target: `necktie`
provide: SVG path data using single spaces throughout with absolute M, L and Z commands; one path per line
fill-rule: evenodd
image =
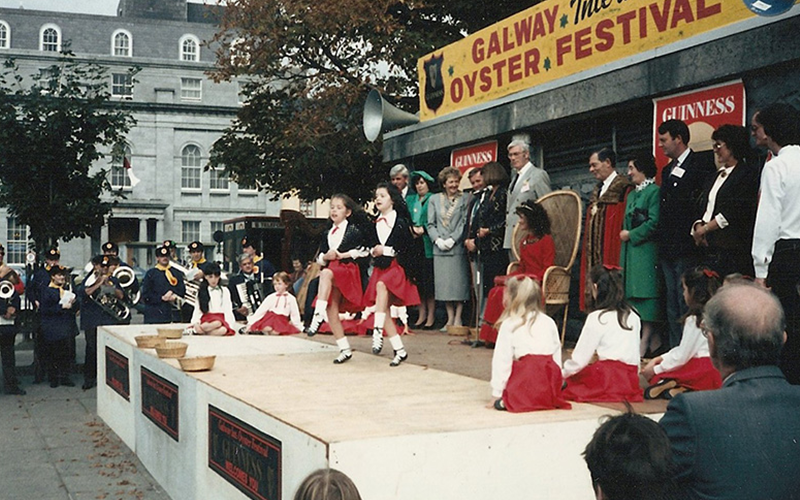
M 334 226 L 332 231 L 331 234 L 335 234 L 338 230 L 339 228 L 338 226 Z

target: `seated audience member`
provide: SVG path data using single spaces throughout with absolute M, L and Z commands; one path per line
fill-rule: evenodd
M 345 474 L 337 470 L 328 468 L 330 469 L 320 469 L 312 473 L 303 480 L 294 497 L 294 500 L 361 500 L 361 497 L 353 481 Z
M 657 423 L 647 417 L 630 412 L 630 407 L 628 412 L 608 419 L 595 432 L 584 452 L 584 456 L 591 475 L 593 487 L 598 500 L 675 500 L 686 497 L 681 495 L 673 478 L 675 466 L 672 458 L 669 440 Z
M 680 394 L 671 401 L 660 424 L 668 436 L 677 468 L 676 479 L 688 488 L 696 499 L 800 499 L 797 477 L 800 465 L 800 388 L 789 384 L 778 366 L 780 351 L 786 337 L 783 310 L 775 296 L 759 286 L 734 283 L 723 287 L 707 304 L 704 311 L 703 333 L 707 334 L 711 359 L 722 376 L 723 384 L 719 390 Z
M 543 207 L 535 202 L 529 201 L 522 204 L 517 208 L 518 222 L 520 229 L 525 235 L 520 244 L 519 255 L 519 265 L 510 275 L 526 275 L 541 282 L 545 271 L 555 263 L 555 247 L 550 228 L 550 221 L 547 213 Z M 481 327 L 480 336 L 481 340 L 490 344 L 495 344 L 497 337 L 497 329 L 493 326 L 503 312 L 503 302 L 504 284 L 508 276 L 497 276 L 494 280 L 496 286 L 490 290 L 484 314 L 484 323 Z

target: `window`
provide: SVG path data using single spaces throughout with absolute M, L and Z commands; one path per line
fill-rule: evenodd
M 12 217 L 7 217 L 7 247 L 6 262 L 9 264 L 26 264 L 26 255 L 29 244 L 28 227 L 24 225 L 18 224 L 16 218 Z
M 257 194 L 258 190 L 255 183 L 249 183 L 242 181 L 238 181 L 238 188 L 239 194 L 248 194 L 250 195 Z
M 200 234 L 200 221 L 182 221 L 182 241 L 188 243 L 195 241 L 201 241 Z
M 47 52 L 60 52 L 61 48 L 61 31 L 59 27 L 53 24 L 44 24 L 40 31 L 40 50 Z
M 180 60 L 196 62 L 200 60 L 199 53 L 199 48 L 200 46 L 199 39 L 193 35 L 185 35 L 179 40 Z
M 181 188 L 187 190 L 201 190 L 201 155 L 199 147 L 193 145 L 189 145 L 183 148 L 181 156 L 181 162 L 182 166 L 181 173 Z
M 10 28 L 8 24 L 4 21 L 0 21 L 0 49 L 6 49 L 10 48 Z
M 132 187 L 125 164 L 127 162 L 130 166 L 131 150 L 128 145 L 120 147 L 122 154 L 117 154 L 112 158 L 112 162 L 110 174 L 111 178 L 110 181 L 112 188 L 119 189 L 129 189 Z
M 315 217 L 315 202 L 307 202 L 301 200 L 299 206 L 299 212 L 306 217 Z
M 222 167 L 218 168 L 209 170 L 210 176 L 210 189 L 212 190 L 229 191 L 229 178 L 227 174 Z
M 224 232 L 224 223 L 220 221 L 211 221 L 211 234 L 213 239 L 213 236 L 217 231 Z
M 198 78 L 181 78 L 181 98 L 183 99 L 200 100 L 202 93 L 202 80 Z
M 111 53 L 113 56 L 126 57 L 132 57 L 132 42 L 131 44 L 132 37 L 130 33 L 124 30 L 116 30 L 112 36 L 112 44 Z
M 112 76 L 112 96 L 127 98 L 132 98 L 132 89 L 133 87 L 131 74 L 127 73 L 114 73 Z

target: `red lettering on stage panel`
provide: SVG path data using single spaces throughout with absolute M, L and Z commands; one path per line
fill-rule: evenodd
M 540 57 L 538 48 L 534 48 L 525 52 L 525 67 L 524 72 L 526 79 L 531 73 L 538 74 L 539 72 L 538 66 Z
M 480 76 L 481 84 L 479 88 L 483 92 L 488 92 L 491 88 L 492 84 L 491 75 L 491 69 L 489 66 L 485 66 L 480 69 Z
M 463 84 L 461 78 L 455 77 L 451 82 L 450 89 L 450 93 L 451 99 L 454 103 L 458 103 L 462 100 L 463 96 Z
M 492 32 L 489 39 L 489 43 L 488 48 L 486 54 L 486 58 L 490 58 L 494 55 L 498 55 L 501 53 L 500 44 L 498 37 L 497 32 Z
M 531 25 L 532 17 L 528 17 L 524 18 L 514 24 L 515 31 L 517 44 L 521 45 L 529 43 L 531 40 Z
M 484 50 L 483 52 L 484 44 L 484 40 L 479 37 L 473 42 L 472 51 L 472 58 L 474 63 L 480 63 L 484 58 Z
M 556 40 L 556 44 L 557 64 L 559 66 L 563 65 L 564 59 L 565 54 L 571 51 L 571 47 L 570 43 L 571 39 L 571 35 L 567 35 Z
M 650 5 L 650 8 L 654 22 L 659 32 L 662 32 L 666 30 L 668 21 L 670 7 L 671 5 L 671 0 L 666 0 L 664 3 L 663 10 L 659 11 L 658 4 L 654 3 Z
M 706 7 L 706 0 L 697 0 L 697 20 L 699 20 L 721 13 L 721 4 L 717 3 Z
M 503 75 L 502 71 L 508 62 L 505 60 L 496 61 L 492 66 L 494 70 L 495 68 L 497 80 L 497 86 L 499 87 L 503 86 Z
M 636 11 L 631 11 L 626 13 L 618 15 L 616 19 L 618 25 L 621 25 L 622 28 L 623 44 L 628 45 L 631 41 L 631 33 L 630 24 L 632 20 L 636 17 Z
M 684 22 L 689 23 L 693 22 L 694 18 L 692 10 L 687 0 L 676 0 L 671 23 L 670 28 L 673 29 L 677 27 L 679 21 L 683 20 Z
M 547 20 L 549 32 L 551 35 L 555 29 L 556 20 L 558 16 L 558 5 L 555 5 L 553 9 L 545 9 L 544 13 Z
M 509 83 L 514 82 L 522 79 L 521 66 L 521 54 L 517 54 L 509 58 L 508 61 L 509 79 L 508 77 Z
M 641 39 L 647 38 L 647 11 L 646 7 L 639 8 L 639 35 Z
M 537 39 L 538 37 L 542 37 L 546 35 L 544 23 L 541 13 L 540 12 L 534 17 L 533 34 L 533 40 Z
M 614 44 L 614 35 L 610 30 L 614 27 L 614 23 L 609 19 L 605 19 L 598 22 L 596 30 L 596 35 L 602 42 L 597 43 L 595 46 L 596 50 L 601 52 L 606 51 L 612 48 Z
M 464 82 L 467 88 L 469 97 L 473 97 L 475 93 L 475 87 L 477 72 L 473 71 L 471 75 L 470 74 L 464 75 Z
M 592 54 L 591 43 L 591 27 L 588 27 L 575 32 L 575 54 L 576 60 L 590 56 Z
M 513 41 L 509 39 L 509 31 L 507 26 L 503 28 L 503 52 L 506 52 L 511 50 L 515 48 L 515 45 Z

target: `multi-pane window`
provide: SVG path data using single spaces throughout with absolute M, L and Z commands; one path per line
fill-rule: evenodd
M 112 36 L 112 56 L 130 57 L 132 54 L 131 34 L 123 30 L 117 30 Z
M 183 61 L 191 61 L 195 62 L 199 61 L 199 41 L 194 35 L 184 35 L 180 40 L 179 44 L 180 46 L 180 59 Z
M 5 49 L 10 48 L 10 28 L 8 24 L 4 21 L 0 21 L 0 49 Z
M 115 154 L 112 160 L 110 175 L 111 177 L 110 181 L 113 188 L 117 189 L 124 188 L 131 188 L 131 182 L 125 164 L 130 165 L 131 149 L 127 145 L 121 148 L 121 154 Z
M 314 217 L 316 212 L 315 207 L 315 202 L 307 202 L 301 200 L 299 206 L 299 212 L 306 217 Z
M 202 80 L 198 78 L 191 78 L 181 77 L 181 98 L 184 99 L 200 100 L 202 95 Z
M 7 247 L 6 262 L 9 264 L 25 264 L 27 251 L 29 243 L 29 236 L 28 227 L 17 222 L 16 218 L 12 217 L 7 217 Z
M 182 189 L 193 190 L 201 190 L 201 153 L 199 147 L 192 145 L 188 145 L 182 149 L 181 158 L 182 167 L 181 172 L 181 185 Z
M 211 221 L 210 226 L 211 224 L 211 232 L 212 236 L 218 231 L 224 232 L 224 223 L 220 221 Z
M 210 190 L 220 190 L 229 191 L 229 178 L 227 174 L 223 168 L 217 168 L 209 170 L 210 176 Z
M 42 27 L 40 34 L 40 50 L 47 52 L 59 52 L 61 49 L 61 37 L 60 28 L 54 25 L 50 24 Z
M 131 74 L 127 73 L 114 73 L 112 76 L 112 95 L 116 97 L 132 97 L 132 91 L 133 87 Z
M 201 241 L 200 234 L 200 221 L 182 221 L 182 241 L 188 243 L 195 241 Z
M 250 194 L 257 193 L 257 187 L 254 183 L 250 183 L 242 181 L 238 181 L 238 189 L 240 193 L 245 194 Z

